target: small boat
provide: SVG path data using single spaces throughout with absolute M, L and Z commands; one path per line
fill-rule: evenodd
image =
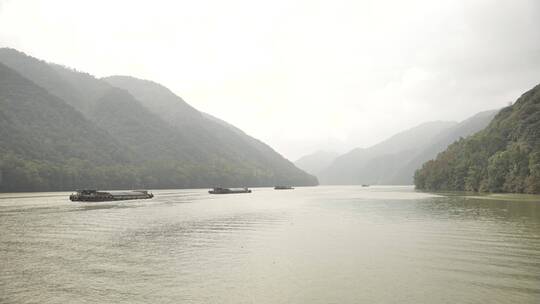
M 95 190 L 77 190 L 75 194 L 70 195 L 70 200 L 73 201 L 97 202 L 108 201 L 127 200 L 140 199 L 149 199 L 154 197 L 154 195 L 146 190 L 122 191 L 115 191 L 107 192 Z
M 216 187 L 209 191 L 210 194 L 226 194 L 245 193 L 251 193 L 252 191 L 246 187 L 242 188 L 228 188 Z
M 368 187 L 371 185 L 367 184 L 363 184 L 360 186 L 364 187 Z
M 277 190 L 293 190 L 294 188 L 290 186 L 275 186 L 274 189 Z

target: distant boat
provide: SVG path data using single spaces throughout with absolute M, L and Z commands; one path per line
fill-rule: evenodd
M 98 202 L 105 201 L 130 200 L 137 199 L 149 199 L 154 197 L 154 195 L 146 190 L 122 191 L 114 191 L 108 192 L 93 190 L 77 190 L 75 194 L 70 195 L 70 200 L 73 201 Z
M 294 189 L 293 187 L 289 186 L 275 186 L 274 189 L 277 190 L 290 190 Z
M 364 187 L 368 187 L 371 185 L 367 184 L 363 184 L 360 186 Z
M 209 191 L 207 191 L 211 194 L 225 194 L 244 193 L 251 193 L 252 191 L 246 187 L 242 188 L 226 188 L 216 187 Z

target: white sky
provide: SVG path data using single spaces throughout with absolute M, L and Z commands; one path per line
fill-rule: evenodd
M 397 132 L 430 120 L 461 120 L 480 111 L 504 106 L 540 81 L 540 1 L 510 0 L 493 1 L 455 0 L 311 1 L 200 0 L 194 1 L 62 1 L 0 0 L 0 46 L 13 47 L 35 57 L 69 66 L 101 77 L 122 74 L 156 81 L 165 85 L 198 109 L 222 118 L 267 143 L 291 160 L 320 149 L 344 152 L 352 148 L 369 146 Z

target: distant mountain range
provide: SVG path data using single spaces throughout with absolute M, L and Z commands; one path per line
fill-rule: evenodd
M 307 155 L 301 158 L 294 162 L 296 166 L 305 171 L 316 176 L 317 176 L 333 162 L 339 155 L 338 153 L 332 152 L 323 151 L 319 151 L 312 154 Z
M 540 193 L 539 86 L 522 95 L 515 104 L 500 111 L 481 112 L 459 123 L 441 121 L 429 122 L 399 133 L 369 148 L 358 148 L 342 155 L 321 151 L 302 157 L 293 164 L 265 144 L 223 120 L 197 110 L 167 88 L 157 83 L 128 76 L 114 76 L 98 79 L 89 74 L 37 59 L 13 49 L 0 49 L 0 191 L 71 190 L 77 188 L 101 188 L 116 189 L 139 188 L 180 188 L 290 185 L 297 186 L 318 184 L 315 174 L 322 184 L 384 184 L 405 185 L 415 183 L 417 188 L 431 190 L 456 190 Z
M 360 184 L 408 185 L 413 184 L 414 173 L 425 162 L 434 158 L 450 144 L 462 137 L 466 137 L 479 131 L 489 124 L 489 123 L 498 111 L 485 111 L 477 114 L 459 123 L 438 121 L 425 123 L 413 128 L 399 133 L 369 148 L 358 148 L 335 158 L 323 168 L 318 168 L 310 173 L 316 174 L 322 184 L 347 184 L 351 185 Z M 306 160 L 317 159 L 317 154 L 302 157 L 295 164 L 309 172 L 309 166 L 304 165 Z M 328 163 L 328 158 L 320 162 L 321 164 Z
M 486 128 L 472 136 L 458 141 L 451 145 L 434 160 L 428 161 L 415 173 L 415 184 L 417 188 L 434 191 L 449 190 L 493 192 L 528 193 L 540 193 L 540 85 L 537 86 L 525 93 L 512 105 L 501 110 Z
M 116 76 L 98 79 L 91 75 L 31 57 L 13 49 L 3 48 L 0 52 L 0 191 L 69 190 L 76 188 L 182 188 L 226 186 L 317 185 L 317 179 L 299 169 L 267 145 L 225 122 L 208 114 L 200 112 L 160 84 L 127 76 Z

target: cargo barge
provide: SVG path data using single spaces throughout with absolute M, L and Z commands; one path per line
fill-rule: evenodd
M 154 197 L 154 195 L 146 190 L 122 191 L 113 191 L 109 192 L 93 190 L 77 190 L 75 194 L 70 195 L 70 200 L 73 201 L 96 202 L 109 201 L 127 200 L 142 199 L 149 199 Z
M 276 190 L 291 190 L 295 189 L 291 186 L 287 186 L 280 185 L 276 186 L 273 188 Z
M 226 194 L 245 193 L 251 193 L 251 190 L 247 188 L 226 188 L 216 187 L 209 191 L 210 194 Z

